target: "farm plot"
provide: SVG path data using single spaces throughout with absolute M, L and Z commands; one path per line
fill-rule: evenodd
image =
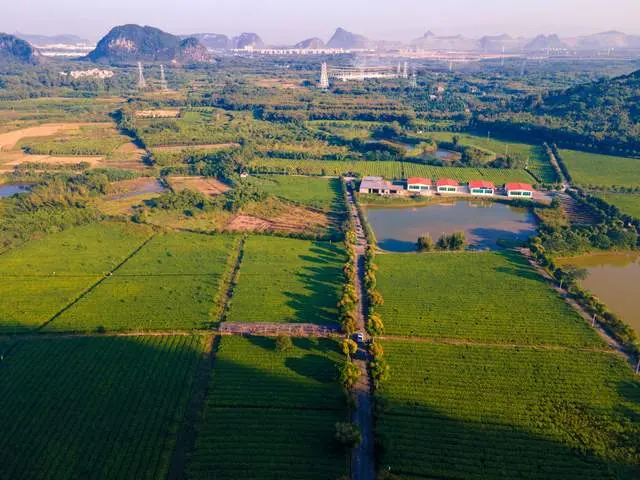
M 258 337 L 222 337 L 217 351 L 214 369 L 202 419 L 198 426 L 196 446 L 188 465 L 189 478 L 246 479 L 260 478 L 269 479 L 289 478 L 304 479 L 338 478 L 347 473 L 347 460 L 344 454 L 334 447 L 333 433 L 335 422 L 345 421 L 347 415 L 344 396 L 336 380 L 340 355 L 335 341 L 325 340 L 293 339 L 293 347 L 283 352 L 276 351 L 274 339 Z
M 556 182 L 558 178 L 549 160 L 541 146 L 483 137 L 476 135 L 460 133 L 440 132 L 431 132 L 424 135 L 439 141 L 452 142 L 455 135 L 459 138 L 460 145 L 474 147 L 486 153 L 488 161 L 494 160 L 497 157 L 507 155 L 521 159 L 526 162 L 530 171 L 534 173 L 542 182 Z
M 525 344 L 601 345 L 601 341 L 585 322 L 562 300 L 528 264 L 523 256 L 513 253 L 483 253 L 440 253 L 416 255 L 394 254 L 379 255 L 375 260 L 379 266 L 378 287 L 386 303 L 379 310 L 384 320 L 387 334 L 395 335 L 458 339 Z
M 560 150 L 560 157 L 566 165 L 572 177 L 574 183 L 583 186 L 602 186 L 609 187 L 614 185 L 618 186 L 633 187 L 640 186 L 640 159 L 620 157 L 570 150 Z
M 17 249 L 9 251 L 0 256 L 0 296 L 3 300 L 0 304 L 0 332 L 12 332 L 33 329 L 43 324 L 71 303 L 124 260 L 150 236 L 150 230 L 144 227 L 115 223 L 103 223 L 71 229 L 61 233 L 48 236 Z
M 82 125 L 76 130 L 68 130 L 56 135 L 21 140 L 18 145 L 22 149 L 28 154 L 41 155 L 84 156 L 92 155 L 107 156 L 114 154 L 119 147 L 130 142 L 129 138 L 120 134 L 113 124 L 98 124 L 96 125 Z
M 640 218 L 640 194 L 629 194 L 608 193 L 596 194 L 596 195 L 604 200 L 608 203 L 617 207 L 622 213 L 636 218 Z
M 471 180 L 487 180 L 499 184 L 514 182 L 535 183 L 535 179 L 524 170 L 519 170 L 484 168 L 441 167 L 408 162 L 392 161 L 345 161 L 311 160 L 255 159 L 249 162 L 248 167 L 252 173 L 302 175 L 336 176 L 345 175 L 365 176 L 369 175 L 382 176 L 388 179 L 405 179 L 411 176 L 418 176 L 436 179 L 441 178 L 452 178 L 464 182 Z
M 634 443 L 638 433 L 637 419 L 640 412 L 640 384 L 624 361 L 613 354 L 567 350 L 538 350 L 531 348 L 435 345 L 385 340 L 383 346 L 392 371 L 390 380 L 383 384 L 377 395 L 384 410 L 378 418 L 376 433 L 383 446 L 381 464 L 402 478 L 449 478 L 482 479 L 491 478 L 566 479 L 637 478 L 640 455 Z
M 46 331 L 80 331 L 107 330 L 111 331 L 134 330 L 138 331 L 209 328 L 217 319 L 224 301 L 222 288 L 235 262 L 240 239 L 232 236 L 213 236 L 185 233 L 167 233 L 155 237 L 116 272 L 46 327 Z
M 20 342 L 4 359 L 0 379 L 0 393 L 3 399 L 3 407 L 0 411 L 0 461 L 4 478 L 130 478 L 153 479 L 166 477 L 169 463 L 183 415 L 194 372 L 202 347 L 202 338 L 195 336 L 166 337 L 49 339 Z
M 340 183 L 339 179 L 330 179 L 303 177 L 277 176 L 262 176 L 249 179 L 251 182 L 257 184 L 260 188 L 266 192 L 283 198 L 290 201 L 309 206 L 326 211 L 333 211 L 342 212 L 344 208 Z
M 237 282 L 227 320 L 233 322 L 300 323 L 331 324 L 337 322 L 337 304 L 340 287 L 342 267 L 344 260 L 344 252 L 339 246 L 325 242 L 316 242 L 283 238 L 252 236 L 247 240 Z

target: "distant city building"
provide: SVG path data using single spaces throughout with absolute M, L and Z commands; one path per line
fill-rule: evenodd
M 106 79 L 111 78 L 115 76 L 115 72 L 108 70 L 103 70 L 95 68 L 94 69 L 78 71 L 60 72 L 60 76 L 69 76 L 75 79 L 87 78 Z

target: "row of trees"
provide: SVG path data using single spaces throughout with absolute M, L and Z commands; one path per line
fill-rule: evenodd
M 420 252 L 427 252 L 439 250 L 440 251 L 460 251 L 465 249 L 467 245 L 466 235 L 462 232 L 455 232 L 449 235 L 443 234 L 436 243 L 429 234 L 419 237 L 417 243 L 417 250 Z

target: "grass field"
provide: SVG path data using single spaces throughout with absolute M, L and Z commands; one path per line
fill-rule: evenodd
M 192 336 L 175 337 L 50 339 L 23 341 L 1 362 L 0 391 L 3 401 L 0 418 L 3 434 L 0 438 L 0 459 L 3 478 L 131 478 L 148 479 L 165 478 L 189 391 L 189 387 L 202 346 L 201 338 Z
M 482 253 L 385 254 L 377 256 L 376 262 L 379 266 L 378 287 L 386 302 L 380 310 L 388 334 L 410 336 L 465 339 L 481 341 L 536 344 L 585 345 L 600 345 L 601 341 L 584 321 L 561 299 L 528 264 L 523 256 L 513 253 Z
M 342 279 L 341 274 L 344 261 L 344 253 L 340 247 L 326 242 L 316 242 L 283 238 L 250 236 L 247 240 L 237 282 L 231 302 L 231 307 L 227 320 L 233 322 L 311 323 L 320 324 L 331 324 L 337 322 L 337 302 Z
M 637 448 L 638 425 L 637 419 L 640 414 L 640 384 L 623 360 L 610 353 L 538 350 L 528 348 L 436 345 L 386 340 L 383 344 L 391 369 L 391 378 L 377 393 L 383 409 L 377 420 L 377 434 L 383 445 L 380 465 L 403 478 L 485 479 L 489 478 L 568 479 L 637 478 L 640 455 Z
M 567 167 L 573 179 L 573 182 L 579 185 L 586 186 L 592 185 L 597 186 L 640 186 L 640 159 L 620 157 L 570 150 L 560 150 L 560 155 Z
M 23 139 L 18 146 L 30 154 L 39 155 L 84 156 L 91 155 L 109 156 L 115 153 L 119 146 L 129 143 L 131 139 L 119 133 L 114 125 L 110 126 L 101 125 L 95 126 L 83 125 L 76 131 L 67 132 L 51 136 Z
M 344 205 L 341 198 L 342 192 L 339 179 L 330 179 L 306 177 L 294 177 L 277 175 L 275 176 L 264 176 L 251 178 L 251 182 L 257 184 L 260 188 L 266 192 L 283 198 L 301 204 L 326 211 L 340 211 L 344 210 Z
M 488 180 L 500 185 L 509 182 L 516 182 L 535 183 L 535 179 L 524 170 L 517 170 L 482 168 L 442 167 L 405 162 L 393 161 L 339 161 L 315 160 L 253 159 L 249 164 L 249 169 L 254 173 L 268 173 L 339 176 L 345 174 L 353 174 L 357 176 L 376 175 L 382 176 L 388 179 L 404 179 L 410 176 L 418 176 L 436 179 L 441 178 L 452 178 L 464 182 L 471 180 Z
M 484 136 L 460 133 L 440 132 L 430 132 L 423 135 L 433 138 L 437 141 L 452 142 L 453 136 L 459 136 L 461 145 L 474 147 L 482 151 L 487 153 L 487 161 L 494 160 L 497 156 L 512 155 L 528 161 L 529 170 L 533 172 L 541 181 L 551 183 L 559 180 L 544 151 L 541 146 L 515 142 L 505 141 Z
M 0 255 L 0 296 L 4 299 L 0 303 L 0 331 L 5 332 L 23 331 L 39 327 L 76 299 L 106 274 L 122 262 L 151 235 L 150 228 L 121 223 L 107 222 L 72 229 L 47 236 Z
M 231 236 L 213 236 L 185 233 L 166 233 L 155 237 L 117 271 L 46 327 L 46 331 L 139 330 L 207 329 L 217 321 L 224 301 L 221 290 L 223 279 L 230 274 L 240 238 Z
M 325 340 L 293 339 L 293 349 L 283 352 L 276 351 L 274 339 L 255 337 L 223 337 L 217 350 L 214 369 L 202 419 L 198 427 L 196 447 L 188 466 L 189 478 L 244 479 L 336 479 L 348 472 L 345 455 L 333 447 L 334 423 L 347 419 L 344 396 L 336 380 L 339 357 L 337 342 Z
M 636 218 L 640 218 L 640 194 L 633 194 L 599 193 L 595 194 L 610 204 L 615 206 L 624 214 L 632 216 Z

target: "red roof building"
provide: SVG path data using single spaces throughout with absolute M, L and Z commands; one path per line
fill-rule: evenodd
M 505 189 L 508 197 L 519 198 L 532 198 L 533 196 L 534 190 L 532 186 L 528 184 L 522 183 L 509 183 L 505 185 Z
M 437 180 L 436 184 L 438 187 L 445 186 L 452 186 L 457 187 L 459 186 L 459 182 L 455 180 L 443 178 L 444 179 L 441 179 Z
M 428 185 L 428 186 L 432 185 L 432 180 L 430 179 L 419 177 L 409 177 L 407 180 L 407 184 L 410 185 Z
M 492 182 L 486 181 L 470 181 L 468 185 L 470 190 L 471 189 L 490 189 L 495 190 L 495 186 Z

